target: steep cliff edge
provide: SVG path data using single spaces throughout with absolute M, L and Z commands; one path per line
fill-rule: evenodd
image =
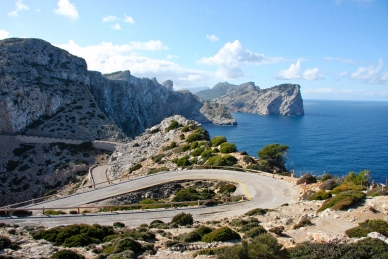
M 240 85 L 233 85 L 226 82 L 218 84 L 211 89 L 198 92 L 197 95 L 203 99 L 208 100 L 210 99 L 215 102 L 225 105 L 231 112 L 240 112 L 260 114 L 266 115 L 270 114 L 279 115 L 299 116 L 304 115 L 303 101 L 300 90 L 300 86 L 295 84 L 283 84 L 265 89 L 261 89 L 252 82 L 248 82 Z
M 115 73 L 104 76 L 100 73 L 87 70 L 87 65 L 84 59 L 77 57 L 40 39 L 24 39 L 12 38 L 0 41 L 0 107 L 0 133 L 6 134 L 23 133 L 41 136 L 90 140 L 97 139 L 124 139 L 126 134 L 133 137 L 161 121 L 166 117 L 177 114 L 205 123 L 236 124 L 235 120 L 225 107 L 221 109 L 214 104 L 207 104 L 202 100 L 189 92 L 174 92 L 172 83 L 169 79 L 162 86 L 155 79 L 137 78 L 130 75 L 129 71 Z
M 161 84 L 158 83 L 156 79 L 138 78 L 131 75 L 129 71 L 117 72 L 112 74 L 104 75 L 98 72 L 89 71 L 90 85 L 90 90 L 101 110 L 111 118 L 118 126 L 133 137 L 145 131 L 145 129 L 157 124 L 167 117 L 174 115 L 180 115 L 192 120 L 204 123 L 226 124 L 231 125 L 237 124 L 235 120 L 230 113 L 224 106 L 204 101 L 199 98 L 188 91 L 173 91 L 173 82 L 169 80 Z

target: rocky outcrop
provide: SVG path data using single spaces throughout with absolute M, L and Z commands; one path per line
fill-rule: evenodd
M 89 78 L 85 60 L 72 55 L 65 51 L 53 46 L 47 42 L 37 39 L 22 39 L 12 38 L 0 41 L 0 107 L 0 133 L 26 133 L 30 135 L 88 140 L 99 139 L 118 139 L 125 138 L 124 134 L 104 115 L 95 103 L 88 90 Z
M 166 117 L 177 114 L 205 123 L 235 124 L 235 120 L 225 108 L 221 109 L 213 104 L 204 105 L 204 101 L 189 92 L 177 92 L 173 90 L 173 82 L 169 80 L 160 85 L 156 79 L 137 78 L 131 75 L 129 71 L 120 72 L 104 75 L 98 72 L 88 71 L 85 60 L 72 55 L 66 51 L 53 46 L 49 43 L 38 39 L 22 39 L 13 38 L 0 41 L 0 106 L 0 133 L 26 133 L 32 135 L 89 140 L 98 139 L 124 139 L 126 134 L 133 137 L 161 121 Z
M 284 84 L 265 89 L 261 89 L 252 82 L 248 82 L 237 86 L 223 82 L 225 83 L 220 83 L 212 88 L 214 89 L 202 91 L 197 93 L 198 96 L 204 99 L 210 99 L 215 102 L 225 105 L 231 112 L 239 112 L 260 114 L 267 115 L 271 114 L 278 115 L 292 115 L 299 116 L 304 115 L 303 100 L 300 91 L 300 86 L 295 84 Z

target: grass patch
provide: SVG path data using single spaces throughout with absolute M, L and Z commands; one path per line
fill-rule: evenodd
M 355 238 L 366 237 L 369 233 L 373 232 L 377 232 L 387 237 L 388 235 L 388 222 L 383 220 L 367 220 L 359 224 L 359 226 L 346 230 L 345 233 L 348 237 Z
M 345 210 L 354 205 L 358 202 L 366 197 L 366 196 L 363 192 L 353 191 L 347 191 L 338 194 L 330 199 L 325 201 L 322 205 L 316 212 L 320 212 L 328 208 L 330 208 L 333 210 Z

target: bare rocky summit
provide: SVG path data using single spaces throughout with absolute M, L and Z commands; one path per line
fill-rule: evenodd
M 206 100 L 211 100 L 217 103 L 225 105 L 231 112 L 239 112 L 259 114 L 267 115 L 271 114 L 276 115 L 289 115 L 299 116 L 304 115 L 303 100 L 300 91 L 300 86 L 295 84 L 284 84 L 265 89 L 261 89 L 252 82 L 248 82 L 240 85 L 233 85 L 226 82 L 218 84 L 211 89 L 198 92 L 197 95 Z

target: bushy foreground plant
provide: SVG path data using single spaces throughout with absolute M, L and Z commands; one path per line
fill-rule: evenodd
M 240 235 L 236 232 L 227 227 L 222 227 L 207 234 L 202 237 L 202 241 L 208 243 L 218 241 L 227 241 L 232 240 L 241 239 Z
M 174 223 L 181 226 L 192 225 L 193 223 L 193 218 L 192 214 L 187 214 L 183 212 L 174 216 L 172 220 L 171 219 L 171 223 Z
M 96 243 L 100 243 L 106 236 L 114 234 L 113 227 L 109 226 L 103 226 L 96 224 L 91 226 L 86 224 L 76 224 L 63 227 L 62 226 L 53 228 L 46 230 L 36 230 L 31 232 L 32 237 L 35 239 L 44 239 L 57 245 L 62 245 L 68 247 L 86 246 L 90 244 Z
M 235 144 L 230 143 L 226 142 L 225 142 L 220 145 L 220 152 L 225 154 L 232 153 L 237 151 Z
M 330 208 L 333 210 L 343 210 L 347 209 L 366 197 L 366 196 L 363 192 L 353 191 L 345 191 L 347 192 L 342 192 L 333 197 L 328 200 L 325 201 L 322 205 L 317 211 L 318 212 L 322 211 L 328 208 Z
M 213 156 L 208 159 L 206 163 L 206 165 L 219 166 L 232 166 L 232 165 L 236 164 L 237 160 L 234 156 L 230 155 L 226 155 L 222 156 L 220 155 L 216 155 L 218 156 Z
M 174 199 L 173 197 L 173 202 L 196 201 L 199 200 L 205 200 L 210 199 L 215 195 L 213 191 L 204 190 L 200 192 L 198 192 L 195 188 L 189 187 L 191 188 L 183 189 L 179 190 L 175 195 Z
M 227 141 L 226 137 L 224 136 L 216 136 L 212 138 L 211 142 L 213 147 L 216 147 Z
M 327 192 L 323 190 L 316 192 L 314 196 L 310 199 L 313 200 L 326 200 L 332 197 L 332 194 L 329 192 Z
M 186 142 L 191 143 L 191 142 L 203 140 L 208 141 L 210 140 L 209 134 L 206 130 L 201 127 L 198 127 L 198 128 L 186 138 Z
M 346 235 L 350 237 L 360 238 L 361 237 L 366 237 L 369 233 L 373 232 L 377 232 L 385 236 L 386 237 L 388 237 L 388 222 L 383 220 L 367 220 L 359 224 L 359 226 L 346 230 Z
M 269 209 L 255 208 L 257 209 L 253 209 L 245 213 L 244 215 L 250 216 L 259 215 L 265 215 L 268 211 L 272 211 Z

